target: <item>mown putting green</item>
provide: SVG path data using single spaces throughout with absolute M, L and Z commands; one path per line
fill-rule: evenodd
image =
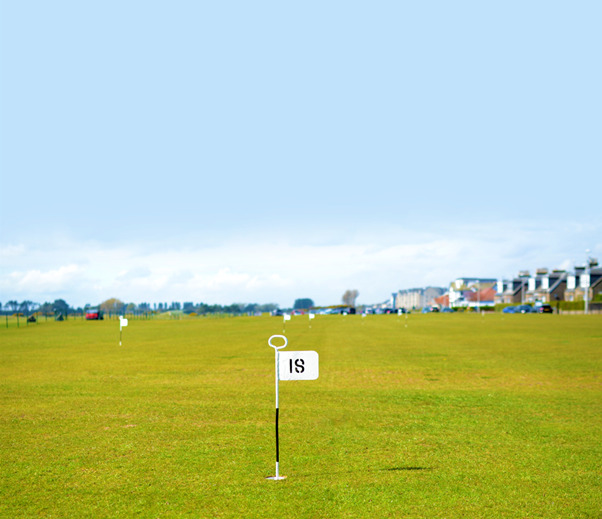
M 280 382 L 281 472 L 289 478 L 281 483 L 263 479 L 274 473 L 274 353 L 267 343 L 269 336 L 282 332 L 282 318 L 193 319 L 177 321 L 130 321 L 119 348 L 119 322 L 51 322 L 0 330 L 1 462 L 0 511 L 1 517 L 448 517 L 602 517 L 602 320 L 601 316 L 501 315 L 410 315 L 407 324 L 396 316 L 317 316 L 310 331 L 306 315 L 287 323 L 288 350 L 316 350 L 320 356 L 320 379 L 306 382 Z

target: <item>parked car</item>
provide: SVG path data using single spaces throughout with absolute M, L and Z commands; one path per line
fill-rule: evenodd
M 507 306 L 509 307 L 505 307 L 502 311 L 502 313 L 511 314 L 515 313 L 517 307 L 515 306 Z
M 103 320 L 104 318 L 103 313 L 98 307 L 94 307 L 92 308 L 88 308 L 86 311 L 85 319 L 88 320 Z
M 537 312 L 540 313 L 553 313 L 553 309 L 551 305 L 547 304 L 543 304 L 537 308 Z
M 431 306 L 427 306 L 422 309 L 422 313 L 430 313 L 439 312 L 439 310 L 437 307 Z
M 513 313 L 520 313 L 524 314 L 529 313 L 534 313 L 536 312 L 533 308 L 532 306 L 526 304 L 524 305 L 520 305 L 516 307 L 515 308 L 515 312 Z
M 442 307 L 440 311 L 442 313 L 453 313 L 453 310 L 449 307 Z

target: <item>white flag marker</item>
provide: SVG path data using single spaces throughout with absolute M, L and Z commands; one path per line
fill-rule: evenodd
M 307 314 L 309 315 L 309 327 L 311 330 L 311 320 L 315 318 L 315 315 L 311 313 Z
M 275 414 L 276 463 L 276 475 L 265 478 L 272 480 L 283 480 L 287 476 L 281 476 L 279 472 L 279 433 L 278 429 L 279 421 L 279 380 L 316 380 L 319 375 L 319 357 L 317 352 L 313 351 L 291 351 L 279 353 L 279 350 L 285 348 L 288 343 L 287 338 L 282 335 L 274 335 L 269 338 L 268 343 L 275 351 L 275 393 L 276 397 Z M 284 339 L 284 344 L 281 346 L 275 346 L 271 341 L 276 338 Z
M 285 333 L 285 325 L 286 321 L 290 321 L 291 319 L 291 315 L 285 313 L 284 315 L 283 313 L 283 333 Z
M 128 319 L 121 316 L 119 316 L 120 324 L 120 347 L 122 344 L 122 327 L 124 327 L 128 326 Z

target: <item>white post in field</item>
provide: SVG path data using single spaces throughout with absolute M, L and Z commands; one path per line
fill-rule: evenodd
M 283 313 L 283 333 L 285 333 L 285 327 L 286 321 L 290 321 L 291 319 L 291 315 L 285 313 L 284 315 Z
M 122 327 L 124 327 L 128 326 L 128 320 L 127 318 L 123 318 L 123 316 L 119 316 L 120 324 L 120 340 L 119 344 L 121 347 L 122 343 Z

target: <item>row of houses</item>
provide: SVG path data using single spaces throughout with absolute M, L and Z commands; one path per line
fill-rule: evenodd
M 450 307 L 454 308 L 491 306 L 502 303 L 507 304 L 566 301 L 584 301 L 587 290 L 591 301 L 602 292 L 602 268 L 597 267 L 597 260 L 591 260 L 589 270 L 586 266 L 575 267 L 574 271 L 538 269 L 534 276 L 527 271 L 522 271 L 513 279 L 508 279 L 464 277 L 452 281 L 448 289 L 437 287 L 418 288 L 402 290 L 392 294 L 391 307 L 410 309 L 436 305 L 442 307 Z
M 572 273 L 562 270 L 554 270 L 550 272 L 546 269 L 538 269 L 533 277 L 527 273 L 519 273 L 518 277 L 511 280 L 500 280 L 498 284 L 495 303 L 504 303 L 508 304 L 519 303 L 532 303 L 536 302 L 551 303 L 557 301 L 583 301 L 588 291 L 588 299 L 593 300 L 602 290 L 602 268 L 596 268 L 597 262 L 594 262 L 594 268 L 587 270 L 585 266 L 576 267 Z

